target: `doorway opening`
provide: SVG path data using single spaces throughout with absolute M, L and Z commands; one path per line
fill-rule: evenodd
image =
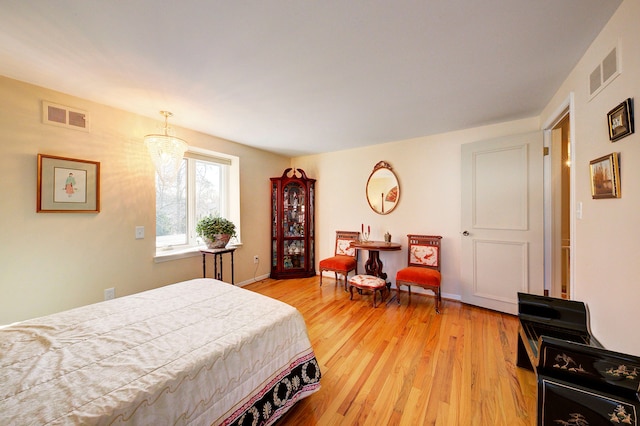
M 552 261 L 551 289 L 553 297 L 560 297 L 566 299 L 570 299 L 571 261 L 571 217 L 570 213 L 571 175 L 571 151 L 570 128 L 570 117 L 568 112 L 552 129 L 551 148 L 551 165 L 552 183 L 551 187 L 552 227 L 551 231 L 552 239 L 551 251 Z

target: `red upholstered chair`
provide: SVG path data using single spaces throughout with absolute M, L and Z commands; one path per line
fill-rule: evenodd
M 350 271 L 354 271 L 357 275 L 357 269 L 358 251 L 354 248 L 350 247 L 351 242 L 359 240 L 359 232 L 347 231 L 337 231 L 334 256 L 329 258 L 324 259 L 319 262 L 320 280 L 320 287 L 322 284 L 322 271 L 334 271 L 336 282 L 338 281 L 338 273 L 344 275 L 344 280 L 345 292 L 347 289 L 347 276 Z
M 400 304 L 400 286 L 405 284 L 408 288 L 410 296 L 411 286 L 418 286 L 433 291 L 435 295 L 435 311 L 440 314 L 441 298 L 441 275 L 440 271 L 441 247 L 441 236 L 433 236 L 408 234 L 408 266 L 398 271 L 396 275 L 397 299 Z

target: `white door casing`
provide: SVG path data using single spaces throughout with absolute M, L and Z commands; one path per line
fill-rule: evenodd
M 543 236 L 543 142 L 542 131 L 465 144 L 461 147 L 462 167 L 462 213 L 461 260 L 462 302 L 512 314 L 517 314 L 517 291 L 543 294 Z
M 549 295 L 555 297 L 561 297 L 562 289 L 562 258 L 563 252 L 562 245 L 562 197 L 561 185 L 562 183 L 561 168 L 562 152 L 562 128 L 551 130 L 550 163 L 551 182 L 550 183 L 550 209 L 551 219 L 549 224 L 551 236 L 551 262 L 550 266 L 551 280 L 548 284 Z

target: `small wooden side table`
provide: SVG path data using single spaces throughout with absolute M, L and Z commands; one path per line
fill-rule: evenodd
M 383 264 L 379 256 L 379 251 L 397 251 L 401 250 L 401 244 L 392 242 L 374 241 L 356 241 L 351 242 L 350 246 L 358 250 L 366 250 L 369 252 L 369 256 L 365 264 L 365 269 L 367 274 L 381 278 L 386 281 L 388 275 L 383 270 Z M 387 283 L 387 287 L 390 288 L 390 283 Z
M 213 278 L 223 281 L 223 255 L 230 252 L 231 258 L 231 283 L 235 286 L 234 275 L 234 253 L 236 249 L 234 246 L 229 248 L 211 249 L 201 249 L 200 252 L 202 253 L 203 263 L 203 277 L 206 277 L 206 255 L 214 255 L 214 273 Z

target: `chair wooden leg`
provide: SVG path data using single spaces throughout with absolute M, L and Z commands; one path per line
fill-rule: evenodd
M 320 288 L 322 285 L 322 280 L 323 274 L 322 272 L 324 271 L 320 270 Z
M 441 295 L 440 286 L 435 288 L 427 288 L 434 292 L 434 300 L 435 310 L 437 314 L 441 314 L 442 299 Z M 404 283 L 400 284 L 396 283 L 397 299 L 397 303 L 400 304 L 400 285 L 406 285 L 408 289 L 408 295 L 410 299 L 411 293 L 411 285 Z
M 385 286 L 384 288 L 380 289 L 380 293 L 381 303 L 384 303 L 390 293 L 390 290 Z

